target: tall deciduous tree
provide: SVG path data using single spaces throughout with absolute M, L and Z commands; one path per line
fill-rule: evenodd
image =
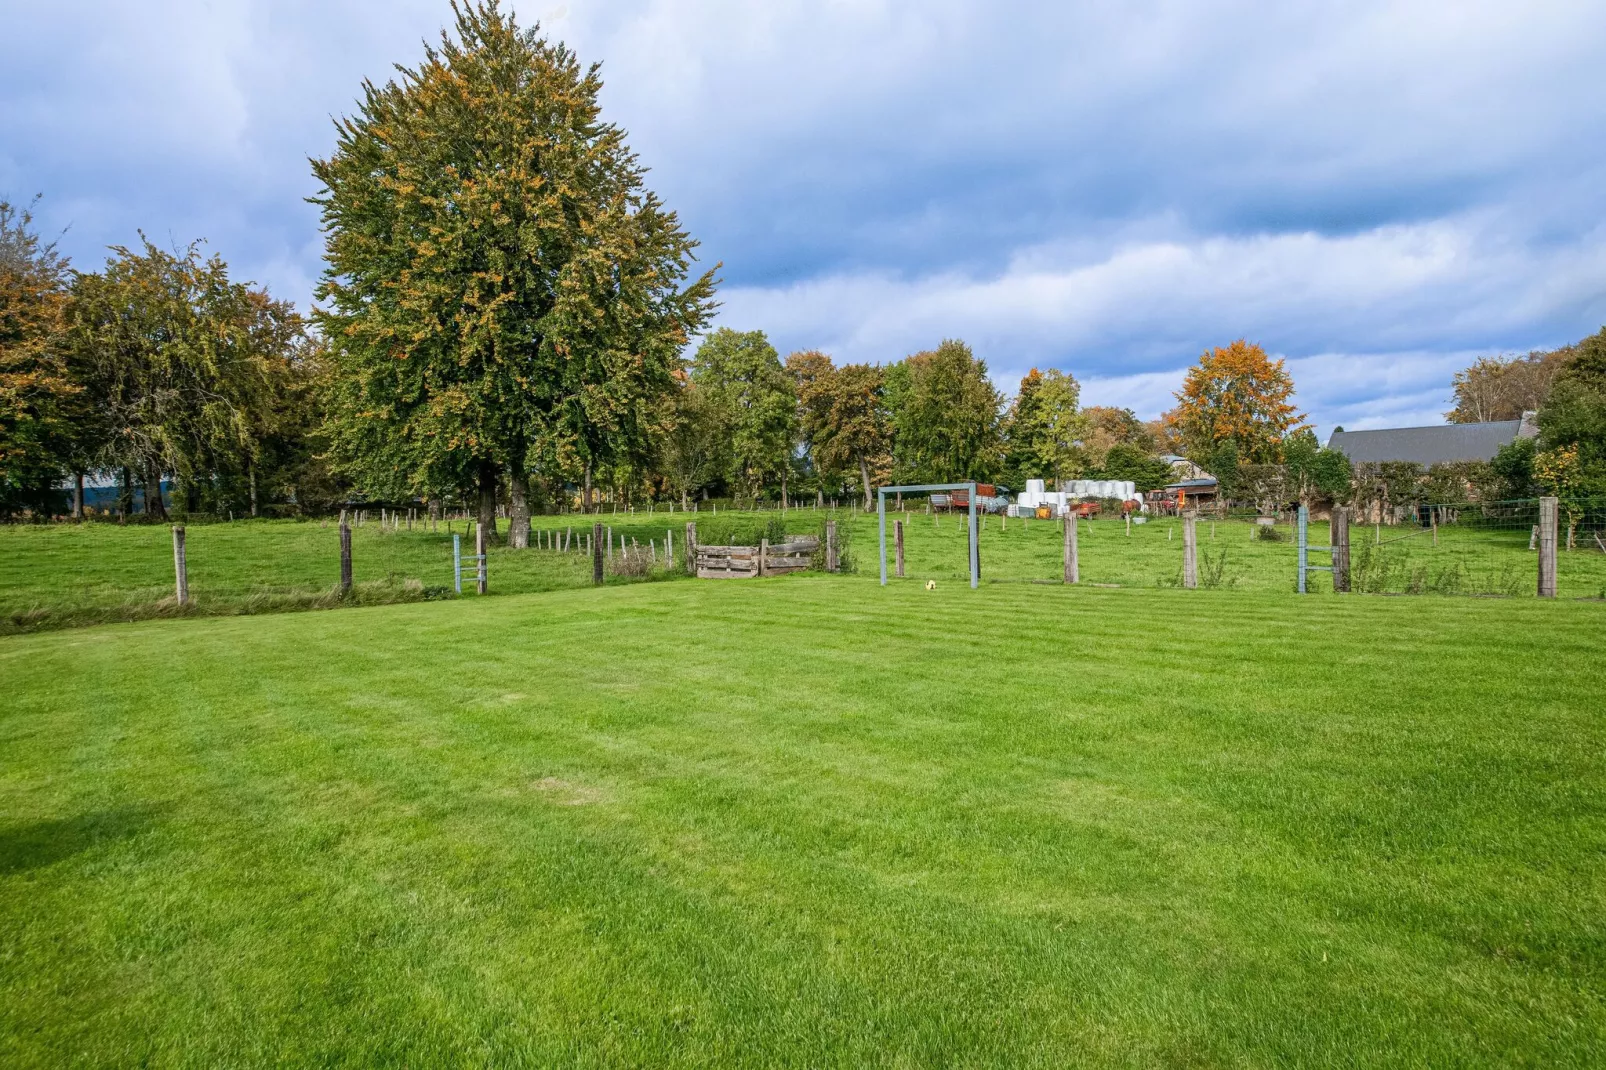
M 798 415 L 795 387 L 775 350 L 762 331 L 741 332 L 721 327 L 701 342 L 694 359 L 692 379 L 720 409 L 730 437 L 730 480 L 756 498 L 772 480 L 780 482 L 782 495 L 786 493 L 792 453 L 797 436 Z
M 0 514 L 49 505 L 54 483 L 68 472 L 74 450 L 73 415 L 82 391 L 69 374 L 61 346 L 68 289 L 68 268 L 51 243 L 42 243 L 32 228 L 29 212 L 0 199 Z
M 690 496 L 721 476 L 728 469 L 729 433 L 722 410 L 702 387 L 688 381 L 668 398 L 669 410 L 661 455 L 664 478 L 680 498 L 683 508 L 689 507 Z
M 1479 358 L 1468 368 L 1456 373 L 1453 379 L 1455 407 L 1444 417 L 1451 423 L 1517 420 L 1526 412 L 1540 410 L 1546 402 L 1552 383 L 1574 353 L 1574 346 L 1552 351 L 1534 351 L 1525 356 L 1510 358 L 1488 357 Z
M 86 387 L 89 406 L 83 429 L 95 442 L 95 467 L 125 468 L 143 479 L 147 512 L 166 515 L 160 486 L 166 474 L 192 485 L 228 471 L 252 474 L 263 442 L 279 424 L 280 403 L 305 341 L 302 322 L 288 303 L 272 300 L 264 291 L 230 281 L 226 265 L 216 256 L 204 260 L 194 244 L 181 254 L 167 253 L 147 241 L 140 253 L 116 246 L 102 273 L 75 275 L 65 343 L 74 377 Z
M 1304 426 L 1304 417 L 1291 402 L 1295 387 L 1281 360 L 1271 360 L 1261 347 L 1240 339 L 1226 346 L 1203 353 L 1197 365 L 1187 371 L 1183 389 L 1175 395 L 1179 405 L 1168 414 L 1190 456 L 1198 460 L 1212 456 L 1219 445 L 1231 439 L 1237 446 L 1239 459 L 1247 464 L 1281 463 L 1284 439 Z
M 1549 472 L 1564 473 L 1572 494 L 1606 495 L 1606 327 L 1571 348 L 1567 361 L 1555 379 L 1544 407 L 1539 410 L 1540 448 Z M 1552 484 L 1560 487 L 1562 481 L 1555 479 Z
M 1015 478 L 1050 478 L 1058 481 L 1078 477 L 1088 469 L 1090 460 L 1085 441 L 1090 426 L 1079 408 L 1080 388 L 1074 376 L 1056 369 L 1044 373 L 1033 367 L 1022 380 L 1004 423 L 1007 448 L 1006 467 L 1019 474 Z
M 986 366 L 963 341 L 946 340 L 934 350 L 910 355 L 897 373 L 888 375 L 893 426 L 895 478 L 916 482 L 943 482 L 992 479 L 1002 462 L 1001 397 L 988 377 Z
M 498 475 L 509 476 L 515 541 L 527 537 L 526 478 L 536 469 L 595 472 L 603 467 L 639 468 L 649 457 L 681 349 L 712 311 L 713 272 L 687 284 L 695 243 L 643 182 L 643 170 L 618 127 L 601 120 L 598 67 L 583 68 L 570 50 L 518 25 L 493 2 L 453 6 L 456 30 L 385 86 L 366 84 L 357 116 L 341 122 L 335 153 L 313 163 L 327 238 L 322 325 L 337 371 L 331 441 L 347 468 L 367 480 L 417 489 L 468 484 L 478 488 L 480 523 L 494 532 Z
M 789 356 L 788 365 L 798 383 L 803 434 L 819 472 L 825 479 L 840 481 L 846 476 L 858 476 L 867 509 L 873 505 L 872 471 L 885 468 L 890 445 L 888 417 L 883 398 L 884 375 L 882 369 L 869 365 L 847 365 L 838 370 L 824 354 L 808 353 Z

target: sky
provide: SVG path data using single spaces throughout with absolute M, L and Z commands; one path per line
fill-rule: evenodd
M 840 362 L 889 362 L 954 337 L 968 342 L 1007 393 L 1031 366 L 1072 371 L 1087 403 L 1128 406 L 1147 419 L 1170 407 L 1184 370 L 1207 348 L 1244 337 L 1287 361 L 1301 406 L 1320 430 L 1441 423 L 1453 373 L 1476 358 L 1565 345 L 1606 326 L 1606 3 L 1502 0 L 1014 3 L 1008 0 L 535 1 L 503 5 L 602 67 L 604 116 L 627 130 L 655 188 L 721 271 L 719 326 L 764 330 L 780 351 L 820 348 Z M 307 308 L 323 264 L 309 159 L 331 151 L 334 119 L 353 112 L 363 79 L 387 80 L 451 20 L 447 0 L 55 0 L 47 5 L 4 0 L 8 42 L 0 69 L 0 197 L 36 204 L 36 223 L 85 271 L 100 266 L 111 244 L 206 242 L 234 271 Z

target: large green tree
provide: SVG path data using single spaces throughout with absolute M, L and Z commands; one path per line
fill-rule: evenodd
M 700 344 L 693 361 L 692 380 L 719 408 L 729 435 L 730 459 L 729 480 L 749 495 L 758 497 L 771 481 L 779 482 L 782 495 L 786 494 L 798 424 L 796 388 L 775 350 L 762 331 L 739 332 L 729 328 L 719 328 Z
M 68 267 L 52 244 L 39 241 L 28 211 L 0 199 L 0 515 L 26 508 L 47 509 L 54 505 L 54 484 L 72 468 L 77 438 L 73 427 L 82 391 L 70 376 L 61 344 L 68 296 Z
M 1056 368 L 1044 373 L 1033 367 L 1024 378 L 1005 418 L 1006 467 L 1016 481 L 1032 478 L 1066 480 L 1082 476 L 1090 465 L 1085 440 L 1091 427 L 1080 411 L 1080 387 L 1075 377 Z
M 265 291 L 229 279 L 227 267 L 219 257 L 203 258 L 195 244 L 180 253 L 169 253 L 146 241 L 140 252 L 116 246 L 102 273 L 75 275 L 64 341 L 72 375 L 85 388 L 87 404 L 79 431 L 89 442 L 94 467 L 120 469 L 144 482 L 147 512 L 166 515 L 160 486 L 166 475 L 192 487 L 234 472 L 253 482 L 264 441 L 282 425 L 283 401 L 306 342 L 302 321 L 289 304 L 271 299 Z
M 667 414 L 660 455 L 661 472 L 670 488 L 680 497 L 683 508 L 689 508 L 691 495 L 722 476 L 729 467 L 729 431 L 723 410 L 710 396 L 707 390 L 692 382 L 687 382 L 671 393 L 666 400 Z
M 798 385 L 803 435 L 823 480 L 841 482 L 844 477 L 858 476 L 867 510 L 873 505 L 872 468 L 879 472 L 886 467 L 890 444 L 890 429 L 884 398 L 884 370 L 870 365 L 848 365 L 837 369 L 825 354 L 807 353 L 790 356 L 787 363 Z
M 1540 439 L 1535 471 L 1566 472 L 1568 492 L 1576 496 L 1606 496 L 1606 327 L 1572 347 L 1569 359 L 1555 377 L 1543 408 L 1539 412 Z M 1553 493 L 1562 484 L 1553 478 L 1551 482 Z
M 1002 462 L 1001 396 L 988 377 L 986 366 L 963 341 L 945 340 L 935 349 L 910 356 L 888 378 L 888 399 L 894 433 L 893 451 L 895 479 L 910 482 L 944 482 L 993 479 Z
M 519 25 L 493 2 L 453 6 L 456 29 L 385 86 L 366 84 L 357 116 L 342 121 L 334 154 L 313 162 L 326 234 L 325 308 L 319 316 L 336 370 L 331 439 L 346 469 L 371 482 L 420 490 L 456 484 L 478 488 L 480 523 L 494 532 L 498 476 L 507 473 L 515 543 L 528 538 L 527 473 L 584 470 L 642 467 L 652 453 L 681 350 L 710 314 L 715 281 L 710 271 L 687 284 L 695 243 L 649 189 L 621 128 L 601 120 L 598 67 L 583 68 L 569 49 Z

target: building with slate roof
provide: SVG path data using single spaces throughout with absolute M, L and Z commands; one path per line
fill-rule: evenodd
M 1327 447 L 1344 453 L 1352 464 L 1394 462 L 1411 462 L 1427 467 L 1437 464 L 1492 460 L 1500 448 L 1520 437 L 1534 437 L 1537 431 L 1530 413 L 1518 420 L 1455 424 L 1419 427 L 1332 432 Z

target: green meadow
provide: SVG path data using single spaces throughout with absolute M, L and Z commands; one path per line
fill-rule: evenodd
M 647 583 L 297 614 L 149 621 L 0 637 L 0 1064 L 8 1066 L 1207 1066 L 1600 1065 L 1606 1058 L 1606 733 L 1600 698 L 1606 606 L 1570 600 L 1298 597 L 1277 591 L 1124 589 L 874 582 L 806 575 L 756 581 Z
M 189 525 L 185 534 L 191 606 L 174 605 L 172 535 L 166 525 L 96 523 L 0 526 L 0 633 L 163 616 L 235 614 L 453 598 L 453 535 L 472 554 L 471 527 L 462 520 L 398 530 L 372 520 L 353 529 L 354 591 L 340 596 L 338 528 L 332 522 L 279 520 Z M 639 513 L 535 517 L 535 548 L 522 552 L 493 544 L 487 567 L 492 594 L 533 593 L 590 586 L 592 564 L 579 550 L 581 536 L 599 521 L 616 544 L 625 539 L 638 566 L 626 569 L 618 558 L 608 559 L 608 583 L 684 578 L 685 523 L 694 520 L 702 543 L 755 543 L 762 537 L 821 533 L 828 518 L 837 520 L 848 573 L 872 580 L 878 575 L 876 515 L 847 510 L 794 509 L 787 512 Z M 1448 525 L 1434 535 L 1418 527 L 1352 527 L 1352 567 L 1358 592 L 1533 596 L 1537 565 L 1525 525 L 1503 529 Z M 1182 580 L 1182 522 L 1171 517 L 1130 525 L 1106 517 L 1078 524 L 1078 548 L 1082 583 L 1126 587 L 1179 587 Z M 1295 591 L 1297 553 L 1293 525 L 1279 522 L 1269 540 L 1248 520 L 1198 521 L 1200 586 L 1241 591 Z M 982 575 L 986 583 L 1053 583 L 1061 580 L 1063 543 L 1060 522 L 989 517 L 980 519 Z M 907 579 L 966 580 L 965 516 L 889 513 L 889 570 L 893 570 L 893 520 L 904 520 Z M 1559 592 L 1562 598 L 1606 598 L 1606 554 L 1585 538 L 1559 558 Z M 1310 545 L 1325 546 L 1330 538 L 1325 522 L 1313 522 Z M 1331 594 L 1330 578 L 1317 572 L 1308 583 L 1312 593 Z M 1311 564 L 1329 563 L 1324 553 L 1311 551 Z

